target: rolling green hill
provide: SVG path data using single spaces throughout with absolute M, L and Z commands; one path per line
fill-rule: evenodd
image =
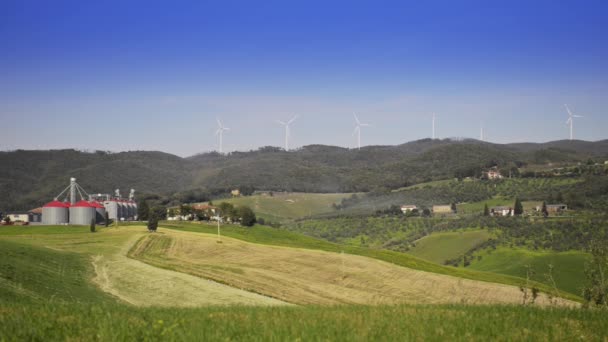
M 482 258 L 477 261 L 474 257 L 470 269 L 510 275 L 520 277 L 526 277 L 526 266 L 531 266 L 535 273 L 531 279 L 548 284 L 550 283 L 546 276 L 549 271 L 549 264 L 553 265 L 553 277 L 558 289 L 563 290 L 578 295 L 581 293 L 581 288 L 584 284 L 585 274 L 584 275 L 585 264 L 590 258 L 589 254 L 577 251 L 558 252 L 548 251 L 532 251 L 520 248 L 514 248 L 501 247 L 495 250 L 488 250 L 474 254 Z
M 94 275 L 91 263 L 74 253 L 58 251 L 0 239 L 0 302 L 29 302 L 34 303 L 42 301 L 100 303 L 112 301 L 111 297 L 97 289 L 89 280 Z

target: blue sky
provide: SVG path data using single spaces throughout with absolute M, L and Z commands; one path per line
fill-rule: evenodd
M 184 1 L 0 1 L 0 7 L 0 149 L 67 148 L 114 150 L 160 150 L 184 156 L 217 149 L 216 116 L 232 129 L 224 137 L 224 150 L 246 150 L 268 145 L 283 145 L 283 130 L 275 121 L 301 115 L 292 128 L 291 147 L 317 143 L 351 147 L 355 146 L 353 112 L 370 125 L 362 133 L 362 145 L 397 144 L 431 136 L 431 112 L 437 112 L 437 137 L 478 137 L 482 122 L 488 140 L 499 143 L 567 139 L 565 102 L 577 113 L 585 116 L 575 122 L 575 138 L 590 140 L 608 139 L 608 4 L 604 1 L 343 1 L 278 1 L 274 2 Z

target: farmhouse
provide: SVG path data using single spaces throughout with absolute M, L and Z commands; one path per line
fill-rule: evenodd
M 453 213 L 452 209 L 450 205 L 433 205 L 432 210 L 434 214 L 449 214 Z
M 193 205 L 185 204 L 187 205 L 167 208 L 167 220 L 172 221 L 188 220 L 192 220 L 196 218 L 200 214 L 205 214 L 211 219 L 215 219 L 217 207 L 206 204 L 191 204 Z M 188 212 L 181 213 L 182 207 L 188 208 Z
M 493 216 L 514 216 L 514 212 L 513 208 L 505 206 L 497 206 L 490 209 L 490 214 Z
M 500 179 L 504 178 L 498 169 L 498 168 L 495 167 L 486 172 L 487 178 L 491 180 Z
M 35 210 L 16 212 L 10 212 L 5 215 L 5 216 L 9 218 L 11 222 L 32 223 L 37 222 L 41 222 L 41 212 L 37 211 L 37 209 L 33 209 Z
M 416 209 L 418 209 L 416 205 L 402 205 L 401 208 L 402 213 L 405 214 L 412 211 Z
M 241 194 L 239 189 L 233 189 L 231 192 L 232 197 L 240 197 Z
M 568 210 L 567 205 L 565 204 L 548 204 L 547 207 L 547 211 L 550 213 L 559 213 Z

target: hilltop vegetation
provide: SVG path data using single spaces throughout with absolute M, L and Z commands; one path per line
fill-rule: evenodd
M 249 188 L 275 191 L 341 193 L 393 189 L 428 181 L 480 175 L 484 168 L 497 165 L 505 170 L 542 163 L 554 164 L 585 162 L 591 157 L 602 162 L 608 155 L 608 141 L 591 142 L 569 141 L 540 144 L 499 145 L 470 140 L 459 141 L 426 139 L 396 146 L 371 146 L 356 150 L 317 145 L 306 146 L 296 151 L 286 152 L 280 149 L 268 147 L 248 152 L 237 152 L 226 155 L 209 153 L 183 158 L 160 152 L 133 152 L 111 153 L 102 152 L 88 153 L 71 150 L 0 152 L 0 186 L 3 190 L 0 207 L 6 210 L 27 210 L 49 201 L 66 186 L 69 177 L 76 177 L 81 185 L 90 192 L 110 192 L 117 188 L 126 189 L 135 188 L 142 194 L 154 194 L 162 197 L 163 204 L 209 200 L 234 188 Z

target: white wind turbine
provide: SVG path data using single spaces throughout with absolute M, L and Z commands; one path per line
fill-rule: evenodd
M 219 153 L 222 154 L 223 152 L 223 132 L 231 129 L 229 128 L 224 126 L 221 121 L 217 117 L 218 128 L 215 133 L 219 138 Z
M 357 144 L 359 151 L 361 147 L 361 127 L 365 127 L 370 126 L 369 124 L 365 123 L 361 123 L 356 115 L 357 114 L 353 114 L 355 119 L 356 125 L 356 126 L 353 132 L 353 135 L 357 134 Z
M 564 105 L 569 115 L 569 119 L 565 123 L 570 125 L 570 140 L 573 140 L 574 136 L 573 135 L 573 128 L 574 118 L 579 118 L 584 117 L 579 115 L 574 115 L 570 110 L 566 103 Z
M 436 117 L 435 113 L 432 113 L 432 138 L 434 141 L 435 137 L 435 127 Z
M 286 122 L 278 120 L 277 119 L 277 123 L 281 124 L 281 125 L 285 126 L 285 151 L 288 151 L 289 149 L 290 128 L 290 126 L 289 125 L 293 123 L 298 117 L 298 115 L 295 115 L 292 119 Z

